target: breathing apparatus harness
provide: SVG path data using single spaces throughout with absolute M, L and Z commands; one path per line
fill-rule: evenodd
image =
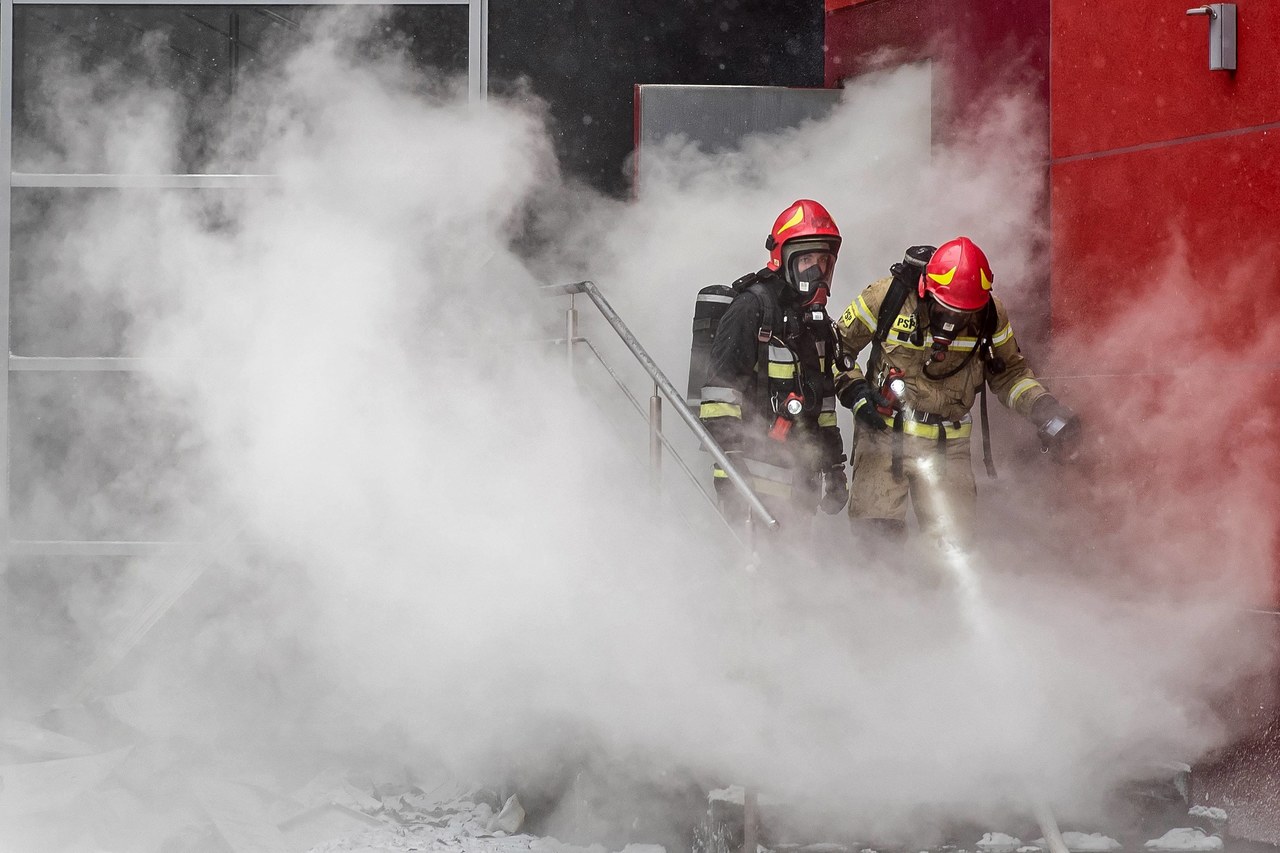
M 801 414 L 814 412 L 821 402 L 805 394 L 804 367 L 800 358 L 797 342 L 804 328 L 809 328 L 830 347 L 834 347 L 835 336 L 831 332 L 831 322 L 824 305 L 815 304 L 785 312 L 776 295 L 766 282 L 778 274 L 766 268 L 743 276 L 730 286 L 739 294 L 751 292 L 759 299 L 763 308 L 762 324 L 757 331 L 757 356 L 753 380 L 755 396 L 761 413 L 775 413 L 767 436 L 778 441 L 785 441 L 796 420 Z M 771 391 L 768 372 L 770 344 L 790 351 L 795 368 L 790 390 L 785 396 Z
M 890 386 L 895 379 L 901 383 L 901 376 L 891 376 L 883 370 L 883 346 L 910 293 L 916 290 L 925 266 L 936 250 L 933 246 L 912 246 L 906 252 L 902 262 L 893 264 L 890 269 L 893 279 L 879 310 L 868 360 L 868 376 L 875 375 L 882 386 L 882 395 L 887 390 L 894 390 L 894 455 L 892 468 L 895 478 L 902 475 L 902 440 L 905 414 L 900 392 Z M 997 314 L 993 300 L 989 300 L 980 313 L 977 344 L 957 364 L 940 372 L 930 372 L 931 365 L 945 361 L 949 341 L 943 345 L 935 338 L 932 352 L 922 371 L 925 378 L 939 381 L 951 378 L 967 367 L 976 354 L 982 359 L 985 369 L 1000 375 L 1007 366 L 995 353 L 993 337 L 996 332 Z M 996 472 L 991 450 L 985 377 L 979 388 L 984 465 L 989 478 L 996 478 Z M 910 343 L 923 348 L 925 323 L 923 299 L 919 299 L 914 309 Z M 926 415 L 922 422 L 935 424 L 938 428 L 938 452 L 945 454 L 946 430 L 944 421 Z M 842 363 L 840 370 L 852 369 L 852 363 Z M 842 356 L 848 362 L 853 360 Z

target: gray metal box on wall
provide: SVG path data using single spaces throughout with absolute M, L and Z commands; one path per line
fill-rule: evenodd
M 774 132 L 798 126 L 805 121 L 824 118 L 838 103 L 842 94 L 840 89 L 808 89 L 760 86 L 713 86 L 646 84 L 635 87 L 635 127 L 636 153 L 633 167 L 638 188 L 642 180 L 645 147 L 658 144 L 668 137 L 678 133 L 710 153 L 735 148 L 750 134 Z

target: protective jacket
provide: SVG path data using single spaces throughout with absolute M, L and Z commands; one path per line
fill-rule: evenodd
M 836 323 L 842 369 L 834 380 L 842 400 L 857 396 L 853 384 L 867 378 L 873 388 L 882 388 L 892 368 L 905 383 L 896 412 L 890 415 L 879 414 L 888 428 L 880 432 L 859 426 L 855 446 L 849 506 L 851 519 L 875 519 L 905 530 L 909 499 L 922 530 L 938 541 L 962 541 L 973 530 L 976 519 L 976 487 L 970 459 L 971 408 L 984 382 L 1005 406 L 1027 417 L 1036 401 L 1048 394 L 1019 351 L 1005 308 L 993 294 L 989 305 L 975 316 L 972 328 L 959 330 L 942 361 L 932 361 L 933 340 L 917 293 L 913 288 L 894 317 L 882 318 L 890 326 L 881 346 L 872 346 L 866 377 L 853 358 L 872 341 L 893 278 L 884 278 L 866 288 Z M 872 405 L 864 397 L 854 407 Z
M 812 485 L 818 474 L 844 462 L 842 440 L 837 426 L 833 360 L 835 340 L 832 324 L 822 305 L 799 307 L 780 275 L 766 269 L 742 278 L 734 286 L 740 293 L 721 318 L 711 349 L 710 378 L 702 390 L 699 417 L 726 451 L 741 451 L 746 473 L 762 498 L 771 496 L 808 502 L 808 512 L 817 504 Z M 769 436 L 791 393 L 802 398 L 802 411 L 792 421 L 783 439 Z M 715 477 L 724 478 L 724 472 L 716 468 Z
M 994 359 L 983 358 L 977 350 L 983 330 L 974 328 L 954 340 L 944 361 L 931 363 L 932 336 L 921 325 L 918 295 L 909 292 L 883 344 L 879 358 L 867 366 L 871 385 L 879 389 L 891 367 L 900 370 L 907 387 L 902 399 L 904 415 L 902 428 L 906 433 L 929 438 L 938 438 L 937 424 L 947 424 L 947 437 L 966 438 L 970 435 L 970 411 L 984 382 L 1005 406 L 1027 417 L 1035 401 L 1047 393 L 1018 348 L 1007 313 L 999 297 L 991 295 L 995 317 L 990 335 Z M 882 304 L 893 280 L 886 277 L 866 287 L 835 324 L 843 352 L 854 357 L 872 341 Z M 860 367 L 853 364 L 835 377 L 838 394 L 865 375 Z M 886 423 L 892 425 L 895 418 L 886 415 Z M 964 366 L 952 373 L 963 362 Z

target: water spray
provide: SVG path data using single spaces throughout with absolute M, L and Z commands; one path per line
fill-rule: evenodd
M 997 644 L 994 627 L 997 623 L 992 609 L 982 590 L 978 574 L 974 568 L 973 553 L 961 544 L 963 535 L 955 521 L 940 485 L 935 456 L 919 460 L 917 469 L 925 479 L 930 493 L 937 499 L 936 516 L 940 532 L 936 545 L 941 564 L 949 573 L 959 594 L 956 598 L 962 616 L 974 635 L 980 639 L 988 660 L 1000 661 L 1007 644 Z M 1033 796 L 1031 806 L 1050 853 L 1069 853 L 1053 812 L 1047 800 L 1039 796 Z

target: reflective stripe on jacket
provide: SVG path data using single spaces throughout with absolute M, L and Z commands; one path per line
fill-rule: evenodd
M 970 361 L 954 375 L 946 378 L 933 378 L 925 374 L 932 350 L 932 336 L 925 330 L 916 330 L 917 294 L 909 293 L 884 343 L 879 371 L 882 375 L 867 377 L 873 385 L 878 385 L 889 367 L 900 369 L 907 386 L 903 403 L 919 412 L 925 412 L 949 421 L 959 421 L 970 412 L 977 392 L 985 383 L 1005 406 L 1026 417 L 1037 399 L 1047 393 L 1020 352 L 1005 308 L 998 297 L 991 296 L 997 313 L 992 342 L 995 356 L 1004 362 L 1005 370 L 996 374 L 974 350 L 979 344 L 977 328 L 969 330 L 951 345 L 945 360 L 928 367 L 931 374 L 945 373 L 972 353 Z M 856 298 L 834 325 L 846 354 L 858 354 L 872 341 L 877 317 L 893 279 L 885 278 L 870 285 Z M 855 366 L 835 376 L 835 387 L 841 391 L 864 376 L 862 368 Z
M 803 324 L 798 307 L 787 304 L 781 279 L 770 273 L 737 297 L 720 320 L 712 345 L 710 378 L 702 390 L 699 416 L 725 450 L 741 450 L 748 460 L 768 467 L 763 475 L 750 472 L 763 493 L 778 494 L 780 489 L 791 489 L 791 469 L 818 472 L 839 463 L 844 451 L 836 420 L 836 402 L 833 367 L 830 356 L 836 340 L 829 324 L 816 330 Z M 795 419 L 784 442 L 767 437 L 777 415 L 777 411 L 792 392 L 804 398 L 804 411 Z M 769 341 L 760 341 L 762 330 L 769 331 Z M 778 310 L 771 316 L 765 316 L 774 305 Z M 757 288 L 772 288 L 767 294 Z

